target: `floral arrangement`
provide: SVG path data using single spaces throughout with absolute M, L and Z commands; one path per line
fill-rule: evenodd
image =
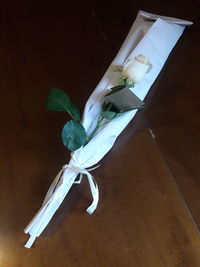
M 117 138 L 123 130 L 136 114 L 136 110 L 144 106 L 143 100 L 160 72 L 174 46 L 182 34 L 186 25 L 191 25 L 192 22 L 182 20 L 153 14 L 142 11 L 139 11 L 136 19 L 127 37 L 118 53 L 103 77 L 87 101 L 82 117 L 77 106 L 72 103 L 68 95 L 60 89 L 51 89 L 46 102 L 46 108 L 55 111 L 63 111 L 68 112 L 72 119 L 65 124 L 62 130 L 62 140 L 64 144 L 71 152 L 71 157 L 69 163 L 65 164 L 56 176 L 48 190 L 40 209 L 25 229 L 25 234 L 31 234 L 24 247 L 30 248 L 37 237 L 41 234 L 52 218 L 73 185 L 81 182 L 83 176 L 88 182 L 93 200 L 87 210 L 89 214 L 93 213 L 98 205 L 99 195 L 98 185 L 90 172 L 96 168 L 96 165 L 112 147 Z M 150 71 L 152 67 L 151 61 L 154 68 Z M 147 72 L 149 72 L 145 78 L 144 77 Z M 133 93 L 137 91 L 137 96 Z M 179 23 L 179 26 L 174 23 Z

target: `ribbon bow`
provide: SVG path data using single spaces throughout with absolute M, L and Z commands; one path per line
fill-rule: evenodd
M 76 165 L 71 164 L 67 164 L 63 166 L 63 170 L 67 168 L 68 168 L 79 173 L 80 177 L 79 180 L 75 180 L 74 183 L 75 184 L 80 184 L 82 180 L 84 173 L 87 177 L 90 188 L 93 199 L 93 200 L 92 204 L 88 207 L 86 211 L 90 214 L 92 214 L 96 208 L 98 203 L 99 197 L 99 193 L 98 186 L 94 178 L 89 172 L 99 167 L 100 165 L 97 166 L 89 169 L 83 168 Z

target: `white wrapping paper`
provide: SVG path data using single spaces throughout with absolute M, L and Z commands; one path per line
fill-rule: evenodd
M 113 66 L 117 66 L 125 64 L 128 60 L 140 54 L 148 56 L 153 66 L 150 72 L 146 74 L 144 79 L 133 88 L 133 92 L 142 100 L 144 99 L 149 90 L 162 68 L 171 51 L 185 29 L 184 25 L 191 25 L 192 22 L 166 17 L 167 23 L 165 17 L 159 18 L 161 16 L 140 11 L 125 41 L 120 50 L 98 85 L 88 100 L 85 107 L 82 122 L 88 134 L 91 133 L 96 125 L 96 121 L 101 109 L 104 94 L 110 88 L 118 84 L 119 74 L 113 71 Z M 125 113 L 112 121 L 101 129 L 90 141 L 86 146 L 72 153 L 72 156 L 69 164 L 64 166 L 54 180 L 46 195 L 45 199 L 41 208 L 25 229 L 25 233 L 29 233 L 30 237 L 25 247 L 30 248 L 36 237 L 40 235 L 49 222 L 69 191 L 75 180 L 78 174 L 86 175 L 91 191 L 93 202 L 87 210 L 90 214 L 94 211 L 98 203 L 99 194 L 97 185 L 93 177 L 89 172 L 92 169 L 86 169 L 98 163 L 111 148 L 119 135 L 134 116 L 136 112 L 135 110 Z M 172 23 L 176 21 L 179 25 Z

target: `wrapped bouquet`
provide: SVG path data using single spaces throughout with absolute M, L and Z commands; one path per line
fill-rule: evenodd
M 80 183 L 83 176 L 87 178 L 91 191 L 93 201 L 86 211 L 90 214 L 93 213 L 97 206 L 99 198 L 99 192 L 97 184 L 90 172 L 97 167 L 96 165 L 112 147 L 116 139 L 137 112 L 137 109 L 143 107 L 144 103 L 143 101 L 151 86 L 160 72 L 171 51 L 184 30 L 185 26 L 193 24 L 191 22 L 174 18 L 160 16 L 140 11 L 123 45 L 100 82 L 87 101 L 82 118 L 78 109 L 70 100 L 67 94 L 59 89 L 55 88 L 51 90 L 47 100 L 46 107 L 52 110 L 61 110 L 66 111 L 71 115 L 72 119 L 64 125 L 62 132 L 62 139 L 65 146 L 71 150 L 71 159 L 68 164 L 64 165 L 52 183 L 47 193 L 43 203 L 40 209 L 32 220 L 25 229 L 25 233 L 29 233 L 30 237 L 25 246 L 25 247 L 30 248 L 35 240 L 43 231 L 62 202 L 74 183 Z

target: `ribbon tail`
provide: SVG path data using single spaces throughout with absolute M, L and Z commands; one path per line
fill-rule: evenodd
M 87 172 L 88 173 L 85 173 L 87 176 L 90 187 L 91 192 L 93 199 L 93 200 L 92 204 L 88 207 L 86 211 L 90 214 L 92 214 L 95 210 L 98 204 L 99 198 L 99 191 L 98 186 L 95 180 L 91 174 Z

